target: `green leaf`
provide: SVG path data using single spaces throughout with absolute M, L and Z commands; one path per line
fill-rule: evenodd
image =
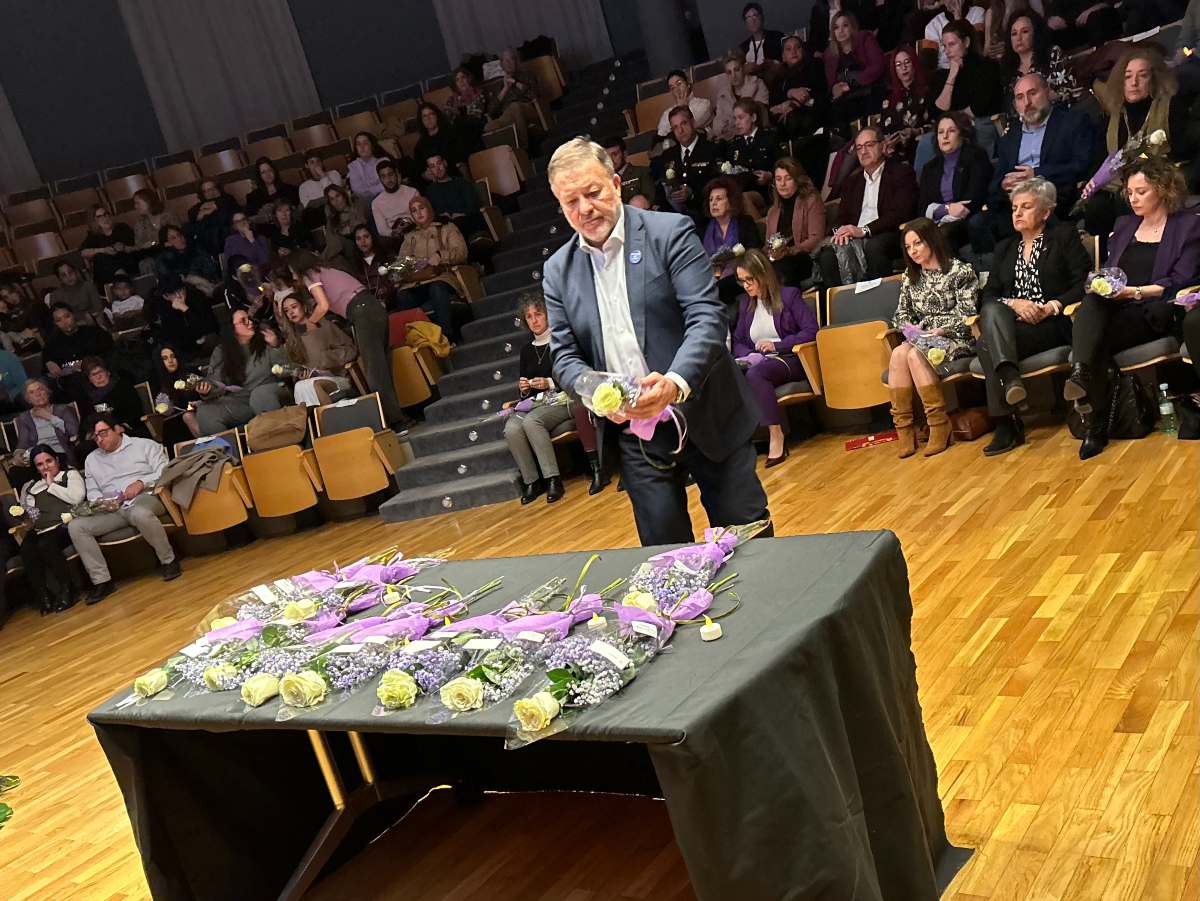
M 547 671 L 546 676 L 553 682 L 569 681 L 573 676 L 569 670 L 561 668 L 557 668 Z

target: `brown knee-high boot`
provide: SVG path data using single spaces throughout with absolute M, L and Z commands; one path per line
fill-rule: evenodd
M 901 388 L 891 388 L 891 414 L 898 436 L 899 458 L 906 458 L 915 454 L 916 450 L 916 440 L 913 422 L 913 389 L 911 385 Z
M 932 385 L 919 386 L 918 390 L 921 401 L 925 409 L 926 419 L 929 429 L 929 436 L 924 456 L 932 456 L 942 452 L 949 446 L 951 429 L 949 419 L 945 411 L 945 399 L 940 382 Z

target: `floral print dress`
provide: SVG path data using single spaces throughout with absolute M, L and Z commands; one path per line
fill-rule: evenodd
M 897 329 L 909 323 L 927 331 L 941 328 L 951 345 L 946 352 L 947 361 L 974 354 L 974 340 L 969 326 L 963 320 L 977 314 L 980 288 L 977 275 L 969 265 L 955 258 L 947 271 L 924 270 L 916 282 L 910 281 L 907 272 L 902 279 L 899 300 L 893 324 Z

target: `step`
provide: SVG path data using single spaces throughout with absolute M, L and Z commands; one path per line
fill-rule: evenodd
M 509 223 L 514 231 L 522 230 L 534 226 L 546 225 L 548 227 L 556 222 L 565 225 L 566 221 L 557 202 L 553 201 L 538 207 L 523 207 L 516 212 L 508 215 Z
M 463 339 L 466 344 L 495 338 L 515 333 L 523 329 L 523 325 L 516 312 L 514 302 L 514 306 L 494 315 L 476 318 L 473 322 L 464 325 L 462 329 Z
M 539 286 L 541 277 L 540 259 L 537 265 L 518 268 L 505 272 L 499 272 L 484 278 L 483 283 L 486 294 L 512 292 L 517 292 L 522 289 L 531 289 Z M 516 298 L 514 293 L 514 307 Z
M 502 313 L 510 313 L 516 310 L 519 294 L 528 289 L 528 285 L 522 285 L 512 288 L 501 290 L 487 291 L 485 281 L 485 296 L 481 299 L 471 303 L 472 310 L 477 319 L 487 318 Z
M 571 234 L 562 234 L 560 229 L 560 234 L 540 242 L 536 242 L 522 248 L 518 248 L 498 253 L 492 258 L 497 272 L 505 272 L 517 269 L 525 269 L 531 271 L 536 267 L 540 265 L 565 243 L 570 239 Z
M 438 383 L 438 387 L 443 399 L 447 399 L 502 385 L 507 386 L 515 398 L 517 385 L 520 353 L 513 353 L 472 365 L 460 367 L 457 362 L 453 371 L 442 376 Z
M 544 186 L 530 190 L 526 190 L 521 193 L 519 197 L 519 205 L 521 210 L 527 210 L 536 207 L 542 207 L 552 204 L 557 205 L 557 201 L 548 186 Z
M 458 344 L 452 352 L 452 359 L 455 371 L 486 363 L 499 361 L 511 356 L 519 357 L 521 350 L 530 340 L 530 332 L 521 326 L 513 327 L 513 316 L 501 316 L 498 323 L 507 329 L 500 334 L 475 338 Z
M 427 422 L 433 424 L 472 419 L 478 422 L 495 415 L 502 407 L 503 402 L 516 398 L 515 378 L 491 383 L 482 388 L 443 397 L 425 408 L 424 413 Z
M 500 439 L 488 442 L 480 442 L 466 448 L 459 448 L 415 459 L 399 470 L 397 477 L 400 485 L 413 487 L 454 482 L 464 477 L 511 472 L 517 468 L 506 441 Z
M 514 231 L 503 237 L 497 248 L 497 252 L 503 252 L 527 247 L 540 242 L 544 243 L 561 237 L 570 231 L 564 220 L 557 219 L 549 223 L 541 223 Z
M 404 489 L 379 507 L 380 516 L 387 522 L 403 522 L 515 499 L 520 496 L 520 476 L 515 471 L 462 477 L 450 482 Z
M 456 449 L 473 447 L 483 443 L 499 440 L 503 433 L 503 420 L 497 416 L 482 415 L 439 423 L 425 422 L 411 429 L 407 440 L 416 458 L 430 456 Z M 473 433 L 476 440 L 470 440 Z

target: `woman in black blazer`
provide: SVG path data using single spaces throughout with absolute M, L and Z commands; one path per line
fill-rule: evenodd
M 973 121 L 961 112 L 944 113 L 937 123 L 935 134 L 936 154 L 921 171 L 918 198 L 918 211 L 939 225 L 951 247 L 957 252 L 968 240 L 967 220 L 973 215 L 978 215 L 986 200 L 993 169 L 987 154 L 976 145 Z
M 1019 370 L 1019 360 L 1071 344 L 1071 320 L 1064 314 L 1065 308 L 1082 300 L 1091 260 L 1071 223 L 1046 224 L 1058 201 L 1054 184 L 1039 176 L 1015 184 L 1010 194 L 1015 235 L 997 246 L 993 264 L 980 302 L 978 356 L 985 374 L 989 412 L 998 423 L 994 437 L 983 453 L 991 457 L 1024 444 L 1024 426 L 1016 411 L 1027 395 Z

